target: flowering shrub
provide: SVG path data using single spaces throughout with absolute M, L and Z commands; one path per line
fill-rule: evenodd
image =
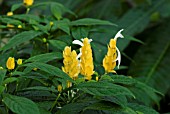
M 6 34 L 1 36 L 0 58 L 0 95 L 1 93 L 0 112 L 5 114 L 9 113 L 24 114 L 76 114 L 80 113 L 85 114 L 87 113 L 92 114 L 104 113 L 109 114 L 115 113 L 132 114 L 155 114 L 159 113 L 149 106 L 156 104 L 159 108 L 158 100 L 162 93 L 147 85 L 147 84 L 132 77 L 119 74 L 118 69 L 123 69 L 121 62 L 121 56 L 122 50 L 118 47 L 119 41 L 126 43 L 130 40 L 140 41 L 134 38 L 129 38 L 128 33 L 123 31 L 123 29 L 118 30 L 117 25 L 109 21 L 91 18 L 78 18 L 76 14 L 58 2 L 37 2 L 33 0 L 23 0 L 23 3 L 13 4 L 10 11 L 5 15 L 0 15 L 0 30 Z M 104 38 L 107 37 L 107 32 L 101 32 L 105 37 L 102 38 L 104 48 L 101 50 L 101 42 L 98 42 L 97 34 L 101 31 L 104 25 L 113 29 L 112 37 Z M 43 11 L 48 11 L 49 15 L 37 12 L 39 8 L 46 7 Z M 141 97 L 144 97 L 150 99 L 147 101 L 142 101 Z M 14 13 L 21 9 L 23 13 Z M 145 93 L 144 96 L 140 96 L 139 93 Z

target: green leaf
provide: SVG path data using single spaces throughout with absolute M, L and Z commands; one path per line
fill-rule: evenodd
M 111 113 L 116 112 L 114 113 L 118 112 L 117 113 L 119 112 L 120 113 L 124 111 L 124 109 L 118 106 L 111 104 L 113 103 L 105 102 L 98 102 L 94 103 L 88 106 L 84 109 L 83 110 L 91 109 L 92 110 L 105 110 L 113 112 Z
M 169 31 L 170 23 L 169 21 L 165 21 L 162 25 L 156 29 L 151 31 L 147 34 L 146 33 L 147 42 L 146 40 L 146 45 L 141 46 L 137 53 L 135 55 L 134 59 L 135 63 L 132 63 L 129 69 L 129 70 L 128 74 L 131 75 L 135 77 L 137 77 L 137 79 L 145 83 L 159 91 L 163 93 L 164 95 L 169 89 L 170 85 L 169 81 L 170 79 L 168 72 L 170 71 L 170 66 L 169 68 L 170 61 L 169 57 L 170 55 L 169 50 L 170 52 L 170 44 L 169 35 L 170 29 Z M 159 98 L 158 101 L 156 102 L 159 102 Z
M 18 25 L 22 25 L 22 22 L 18 20 L 9 18 L 4 18 L 0 17 L 0 21 L 4 23 L 18 26 Z
M 54 26 L 56 25 L 56 28 L 58 28 L 65 32 L 69 35 L 70 35 L 70 21 L 67 19 L 62 19 L 64 20 L 54 21 Z M 52 27 L 52 31 L 53 29 L 54 27 Z
M 0 85 L 0 96 L 1 94 L 5 89 L 5 87 Z
M 37 62 L 33 62 L 35 63 L 28 63 L 23 65 L 23 66 L 27 66 L 31 68 L 37 68 L 50 74 L 61 78 L 64 79 L 66 80 L 64 81 L 68 80 L 72 81 L 72 80 L 68 75 L 58 68 L 48 64 Z
M 148 105 L 154 102 L 155 103 L 159 106 L 160 95 L 164 96 L 163 95 L 163 94 L 153 88 L 149 86 L 144 83 L 138 81 L 136 85 L 135 84 L 135 88 L 131 88 L 131 92 L 132 90 L 138 100 L 144 102 L 146 106 L 147 105 Z M 141 94 L 145 94 L 145 98 L 143 95 Z
M 62 51 L 64 50 L 64 48 L 68 45 L 64 42 L 59 40 L 49 40 L 49 44 L 53 47 Z M 62 55 L 61 53 L 61 57 L 62 59 Z
M 133 85 L 137 84 L 137 80 L 136 80 L 131 77 L 120 75 L 114 75 L 110 77 L 114 80 L 113 83 L 127 85 Z
M 86 25 L 108 25 L 117 26 L 117 25 L 108 21 L 96 19 L 90 18 L 85 18 L 77 20 L 71 22 L 70 24 L 73 26 Z
M 90 29 L 87 27 L 83 27 L 79 26 L 77 27 L 73 27 L 72 30 L 72 35 L 74 38 L 75 39 L 81 40 L 79 39 L 84 38 L 88 37 L 89 31 Z
M 114 103 L 121 106 L 121 107 L 125 107 L 123 108 L 127 107 L 127 100 L 126 96 L 122 95 L 118 95 L 116 96 L 108 96 L 102 97 L 102 100 Z
M 59 20 L 62 18 L 62 10 L 59 6 L 58 8 L 56 4 L 51 4 L 51 11 L 54 16 Z
M 137 42 L 142 44 L 146 44 L 144 42 L 131 36 L 125 35 L 124 36 L 125 38 L 129 40 Z
M 6 79 L 5 79 L 2 84 L 3 85 L 17 81 L 18 81 L 18 78 L 14 77 L 10 77 Z
M 16 4 L 12 5 L 11 10 L 13 12 L 19 8 L 24 4 L 20 3 L 18 4 Z
M 92 101 L 87 102 L 75 103 L 71 103 L 64 106 L 55 114 L 69 114 L 67 113 L 72 114 L 77 114 L 81 112 L 85 107 L 94 102 Z
M 4 51 L 9 49 L 20 44 L 30 40 L 38 36 L 39 35 L 43 34 L 42 33 L 37 31 L 31 31 L 33 30 L 29 31 L 25 31 L 18 34 L 12 37 L 6 45 L 0 49 L 0 50 L 4 50 Z
M 41 54 L 31 57 L 28 59 L 24 61 L 24 63 L 29 62 L 41 62 L 45 63 L 52 60 L 57 59 L 62 59 L 63 58 L 61 53 L 59 52 L 51 52 L 53 53 L 49 53 Z
M 40 114 L 39 111 L 39 110 L 36 104 L 32 101 L 26 98 L 22 97 L 20 97 L 8 94 L 4 94 L 3 97 L 2 101 L 3 101 L 12 112 L 19 114 Z
M 2 85 L 3 81 L 7 71 L 6 69 L 0 69 L 0 85 Z
M 157 112 L 153 109 L 149 107 L 146 107 L 146 106 L 133 103 L 129 103 L 128 106 L 133 109 L 133 110 L 137 112 L 137 114 L 158 114 L 158 112 Z
M 51 11 L 54 16 L 55 17 L 59 20 L 62 19 L 62 15 L 67 12 L 68 13 L 75 15 L 72 11 L 65 7 L 61 4 L 56 2 L 51 2 L 50 6 L 51 10 Z
M 92 95 L 101 96 L 110 96 L 114 95 L 112 96 L 121 95 L 126 95 L 131 96 L 135 98 L 135 97 L 131 91 L 126 88 L 125 87 L 110 83 L 111 82 L 102 81 L 104 82 L 87 82 L 78 84 L 76 88 L 81 90 Z
M 55 88 L 50 87 L 38 86 L 33 86 L 35 87 L 30 87 L 22 89 L 23 90 L 39 90 L 42 91 L 40 90 L 45 91 L 58 92 Z
M 120 28 L 123 28 L 124 30 L 124 32 L 123 33 L 127 35 L 133 36 L 143 31 L 148 25 L 150 21 L 150 16 L 151 16 L 153 12 L 158 10 L 158 8 L 162 8 L 163 4 L 166 1 L 164 0 L 155 0 L 152 5 L 150 5 L 142 7 L 136 7 L 131 9 L 120 18 L 116 24 L 118 24 Z M 126 48 L 130 42 L 129 40 L 123 41 L 125 40 L 120 40 L 118 46 L 119 47 L 120 45 L 120 50 L 122 50 Z

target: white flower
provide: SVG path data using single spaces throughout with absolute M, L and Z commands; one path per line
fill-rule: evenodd
M 121 62 L 121 55 L 119 50 L 116 45 L 116 50 L 118 55 L 117 56 L 116 60 L 114 61 L 118 61 L 118 70 Z M 124 38 L 124 36 L 120 33 L 125 29 L 121 29 L 121 31 L 120 29 L 116 35 L 115 35 L 114 39 L 117 40 L 117 38 Z
M 120 38 L 124 38 L 124 36 L 120 33 L 125 29 L 122 29 L 118 31 L 114 38 L 115 39 Z
M 76 44 L 81 46 L 81 47 L 85 45 L 83 43 L 84 39 L 81 39 L 81 41 L 79 40 L 75 40 L 71 43 Z M 81 49 L 80 47 L 80 52 L 77 56 L 77 60 L 78 59 L 81 57 L 82 53 Z M 93 41 L 92 39 L 88 39 L 88 41 L 89 43 Z M 81 63 L 81 60 L 80 61 Z

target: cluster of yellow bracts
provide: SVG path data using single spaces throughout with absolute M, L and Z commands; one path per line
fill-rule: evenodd
M 81 46 L 80 50 L 80 54 L 79 52 L 78 56 L 75 50 L 71 51 L 71 47 L 67 46 L 65 48 L 63 52 L 63 56 L 64 60 L 63 61 L 64 65 L 62 68 L 62 70 L 70 76 L 74 80 L 78 78 L 79 73 L 81 73 L 87 80 L 91 80 L 92 76 L 94 72 L 94 67 L 93 60 L 92 51 L 90 43 L 93 40 L 91 39 L 85 38 L 81 40 L 83 41 L 75 40 L 74 39 L 73 44 L 77 44 Z M 114 39 L 111 39 L 109 44 L 108 47 L 108 51 L 103 60 L 103 66 L 105 70 L 106 73 L 112 72 L 115 73 L 115 71 L 114 69 L 116 65 L 116 61 L 118 61 L 118 66 L 119 68 L 121 58 L 120 56 L 120 52 L 116 46 L 116 42 L 118 37 L 123 38 L 123 35 L 120 33 L 124 30 L 122 29 L 116 34 Z

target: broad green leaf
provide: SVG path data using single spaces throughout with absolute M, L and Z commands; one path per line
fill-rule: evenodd
M 3 97 L 2 101 L 3 101 L 8 108 L 13 112 L 19 114 L 40 114 L 39 110 L 36 104 L 32 101 L 26 98 L 22 97 L 20 97 L 8 94 L 4 94 Z
M 30 23 L 37 22 L 35 23 L 40 22 L 44 22 L 44 20 L 39 17 L 35 15 L 27 14 L 22 14 L 18 15 L 16 14 L 12 16 L 13 18 L 23 21 Z
M 20 3 L 18 4 L 16 4 L 12 5 L 11 10 L 13 12 L 19 8 L 24 4 Z
M 120 113 L 124 111 L 124 109 L 119 106 L 115 105 L 111 104 L 113 103 L 105 102 L 98 102 L 94 103 L 88 106 L 84 109 L 84 111 L 88 109 L 93 110 L 104 110 L 111 111 L 113 114 L 113 112 L 118 113 Z
M 90 29 L 87 27 L 83 27 L 79 26 L 77 27 L 73 27 L 72 30 L 72 35 L 74 38 L 75 39 L 81 40 L 80 39 L 88 37 L 89 31 Z
M 29 62 L 41 62 L 45 63 L 52 60 L 57 59 L 62 59 L 63 58 L 61 53 L 59 52 L 51 52 L 53 53 L 49 53 L 41 54 L 31 57 L 28 59 L 24 61 L 24 63 Z
M 117 25 L 108 21 L 96 19 L 90 18 L 85 18 L 77 20 L 71 22 L 70 24 L 73 26 L 86 25 L 108 25 L 117 26 Z
M 152 104 L 155 103 L 159 106 L 159 101 L 161 94 L 163 97 L 163 94 L 153 88 L 149 86 L 144 83 L 138 81 L 134 88 L 131 88 L 131 92 L 132 90 L 138 100 L 142 101 L 143 102 L 147 105 L 151 104 L 152 102 Z
M 137 80 L 136 80 L 131 77 L 120 75 L 114 75 L 110 77 L 114 80 L 113 83 L 127 85 L 131 85 L 132 86 L 136 84 L 137 84 Z
M 64 19 L 62 20 L 54 21 L 54 25 L 52 27 L 53 32 L 54 30 L 59 29 L 65 32 L 69 35 L 70 35 L 70 21 L 68 19 Z
M 38 86 L 33 86 L 35 87 L 30 87 L 22 89 L 23 90 L 39 90 L 42 91 L 40 90 L 45 91 L 58 92 L 55 88 L 50 87 Z
M 89 105 L 90 104 L 95 102 L 91 101 L 88 101 L 90 102 L 85 101 L 87 102 L 73 103 L 71 103 L 64 106 L 57 112 L 55 113 L 58 114 L 69 114 L 67 113 L 72 114 L 76 114 L 80 113 L 83 109 Z
M 55 4 L 51 4 L 50 8 L 51 6 L 51 11 L 54 16 L 59 20 L 62 18 L 62 13 L 63 13 L 61 8 L 59 7 Z
M 6 45 L 0 49 L 0 50 L 4 50 L 4 51 L 9 49 L 20 44 L 30 40 L 38 36 L 39 35 L 43 34 L 42 33 L 37 31 L 31 31 L 33 30 L 29 31 L 25 31 L 18 34 L 12 37 Z
M 3 69 L 0 69 L 0 85 L 2 85 L 4 78 L 6 74 L 7 70 Z
M 72 80 L 68 75 L 58 68 L 51 65 L 39 62 L 36 62 L 32 63 L 28 63 L 23 65 L 23 66 L 27 66 L 33 69 L 33 68 L 37 68 L 50 74 L 56 76 L 60 78 L 65 79 L 65 81 L 68 80 L 72 81 Z
M 5 87 L 0 85 L 0 96 L 1 94 L 5 89 Z
M 18 81 L 18 78 L 14 77 L 8 77 L 10 78 L 6 78 L 3 82 L 2 85 L 3 85 L 17 81 Z
M 0 17 L 0 21 L 4 23 L 18 26 L 18 25 L 22 25 L 22 22 L 18 20 L 9 18 L 4 18 Z
M 64 48 L 68 45 L 64 42 L 59 40 L 49 40 L 49 44 L 53 47 L 62 51 L 64 50 Z M 62 59 L 62 54 L 61 57 Z
M 102 97 L 102 100 L 114 103 L 118 105 L 120 105 L 120 106 L 125 108 L 127 105 L 127 101 L 128 103 L 126 96 L 122 95 L 119 95 L 115 96 L 106 96 Z
M 137 114 L 158 114 L 158 112 L 157 112 L 153 109 L 149 107 L 143 106 L 145 105 L 141 105 L 134 103 L 129 103 L 128 106 L 133 109 L 133 110 L 137 112 Z
M 92 95 L 101 96 L 110 96 L 114 95 L 112 96 L 121 95 L 126 95 L 131 96 L 135 98 L 135 97 L 131 91 L 124 87 L 119 85 L 113 84 L 109 82 L 105 81 L 101 82 L 87 82 L 78 84 L 76 88 Z
M 123 33 L 127 35 L 133 35 L 133 36 L 143 31 L 148 25 L 150 21 L 150 16 L 151 16 L 153 12 L 158 10 L 158 8 L 162 8 L 162 6 L 165 1 L 166 0 L 155 0 L 152 5 L 150 5 L 143 7 L 136 7 L 131 9 L 126 13 L 124 14 L 122 18 L 118 20 L 117 25 L 118 23 L 119 27 L 124 29 L 124 32 Z M 122 39 L 120 42 L 119 40 L 118 48 L 119 46 L 121 51 L 122 50 L 126 48 L 130 42 L 130 41 L 127 40 L 125 43 Z M 147 6 L 147 10 L 146 8 Z
M 169 36 L 170 28 L 169 30 L 170 24 L 170 22 L 169 21 L 165 21 L 161 26 L 154 30 L 153 30 L 147 34 L 146 35 L 147 38 L 146 45 L 141 46 L 137 53 L 135 55 L 134 59 L 135 63 L 132 63 L 129 69 L 129 70 L 128 74 L 135 77 L 145 83 L 159 91 L 163 93 L 164 95 L 169 89 L 170 85 L 169 80 L 170 78 L 168 73 L 166 73 L 170 71 L 169 63 L 170 65 L 170 58 L 169 60 L 170 52 L 169 54 L 170 48 L 170 43 Z M 159 99 L 157 99 L 158 101 L 156 102 L 159 102 Z
M 18 91 L 17 94 L 19 96 L 23 96 L 27 98 L 32 99 L 34 101 L 54 101 L 55 100 L 57 96 L 51 92 L 47 91 L 35 90 L 33 91 Z
M 61 4 L 56 2 L 49 2 L 51 7 L 51 11 L 54 16 L 59 20 L 61 19 L 63 14 L 65 13 L 69 13 L 73 15 L 75 15 L 72 11 L 65 7 Z

